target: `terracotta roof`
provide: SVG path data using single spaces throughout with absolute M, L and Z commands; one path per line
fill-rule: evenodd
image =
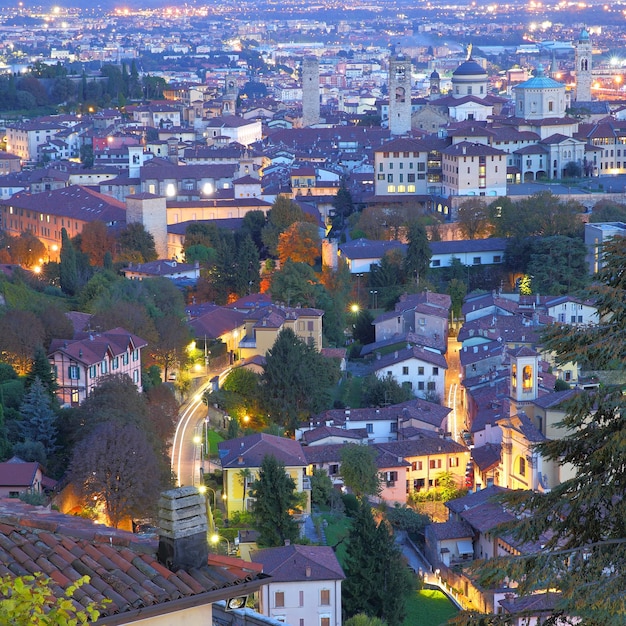
M 305 446 L 302 448 L 306 461 L 307 465 L 311 464 L 328 463 L 339 463 L 341 460 L 341 452 L 345 447 L 346 444 L 325 444 L 310 446 Z
M 546 440 L 546 437 L 536 427 L 528 416 L 522 412 L 517 413 L 519 414 L 509 417 L 504 417 L 498 420 L 497 423 L 501 428 L 506 428 L 508 427 L 521 433 L 527 440 L 531 444 L 542 442 Z
M 543 613 L 552 612 L 557 606 L 561 599 L 561 594 L 552 592 L 544 592 L 527 596 L 519 597 L 510 594 L 512 597 L 505 596 L 505 598 L 498 601 L 506 613 L 513 614 L 537 615 Z
M 580 392 L 574 388 L 542 395 L 531 402 L 534 404 L 545 409 L 552 408 L 559 408 L 561 404 L 571 399 L 572 397 Z
M 396 421 L 399 417 L 402 421 L 414 419 L 439 428 L 442 422 L 450 412 L 450 408 L 418 398 L 415 398 L 406 402 L 379 408 L 375 407 L 352 409 L 331 409 L 317 415 L 310 421 L 315 424 L 324 425 L 330 421 L 332 426 L 341 426 L 347 423 L 391 420 Z
M 506 522 L 510 522 L 516 518 L 514 516 L 506 512 L 499 503 L 486 502 L 480 506 L 472 508 L 461 512 L 460 515 L 462 519 L 478 532 L 484 533 Z
M 345 575 L 331 546 L 290 545 L 282 547 L 270 548 L 251 553 L 252 562 L 262 564 L 264 573 L 270 575 L 273 582 L 305 582 L 311 580 L 319 581 L 326 580 L 345 580 Z
M 69 340 L 56 339 L 52 341 L 48 352 L 50 356 L 56 352 L 62 352 L 75 361 L 88 366 L 102 361 L 107 353 L 116 356 L 124 354 L 130 345 L 132 350 L 148 346 L 146 341 L 120 327 L 119 327 L 102 333 L 89 334 L 84 338 Z
M 353 430 L 331 426 L 323 426 L 302 432 L 302 439 L 303 443 L 310 445 L 318 441 L 333 437 L 338 437 L 346 440 L 359 441 L 367 438 L 367 434 L 366 429 L 351 429 Z M 306 451 L 304 451 L 306 457 Z
M 470 156 L 487 156 L 506 155 L 506 152 L 484 144 L 462 141 L 442 150 L 442 154 L 453 157 Z
M 174 611 L 187 600 L 200 595 L 206 604 L 216 600 L 231 597 L 237 593 L 236 586 L 260 580 L 261 574 L 257 565 L 227 557 L 210 556 L 206 566 L 173 572 L 159 562 L 156 555 L 157 542 L 131 533 L 102 526 L 81 517 L 66 515 L 40 507 L 34 507 L 13 499 L 0 499 L 0 575 L 18 576 L 42 572 L 53 580 L 52 592 L 59 595 L 82 576 L 87 575 L 91 579 L 74 595 L 78 607 L 107 599 L 111 601 L 102 611 L 107 623 L 126 624 L 137 618 Z
M 492 502 L 495 497 L 506 492 L 505 488 L 492 485 L 486 488 L 476 492 L 470 493 L 468 495 L 446 502 L 446 507 L 456 513 L 460 513 L 471 508 L 480 507 L 487 503 Z
M 342 255 L 350 259 L 376 259 L 381 258 L 387 252 L 391 250 L 398 249 L 405 251 L 407 245 L 397 241 L 379 241 L 369 240 L 361 238 L 339 246 Z
M 425 362 L 446 369 L 448 368 L 445 357 L 438 353 L 416 346 L 403 349 L 383 356 L 379 359 L 375 359 L 369 367 L 370 371 L 375 372 L 391 365 L 414 359 L 419 362 Z
M 26 192 L 21 192 L 8 199 L 2 201 L 3 204 L 60 217 L 64 217 L 89 222 L 98 220 L 106 223 L 117 222 L 126 223 L 126 209 L 124 204 L 110 196 L 105 195 L 83 186 L 73 185 L 59 189 L 33 194 Z
M 433 256 L 440 254 L 456 254 L 466 252 L 477 252 L 504 251 L 507 244 L 507 238 L 492 238 L 469 240 L 443 241 L 433 241 L 429 244 Z
M 481 472 L 484 472 L 495 467 L 500 463 L 501 457 L 501 444 L 492 444 L 488 443 L 482 446 L 474 448 L 471 453 L 473 461 L 475 462 Z
M 260 293 L 256 294 L 251 294 L 247 296 L 244 296 L 226 306 L 229 308 L 243 310 L 249 310 L 261 306 L 265 306 L 271 304 L 271 295 L 264 293 Z
M 209 338 L 216 339 L 225 334 L 244 324 L 244 313 L 225 307 L 217 307 L 212 310 L 191 321 L 189 324 L 193 330 L 196 337 L 200 338 L 205 335 Z
M 441 523 L 433 523 L 428 526 L 429 531 L 438 541 L 445 540 L 462 539 L 470 537 L 473 537 L 473 531 L 467 524 L 462 521 L 451 520 Z
M 263 433 L 258 433 L 241 438 L 223 441 L 218 444 L 219 454 L 223 468 L 231 468 L 260 467 L 264 458 L 269 455 L 273 456 L 287 466 L 306 466 L 307 462 L 300 443 L 294 440 Z
M 0 463 L 0 486 L 7 487 L 18 487 L 29 488 L 33 485 L 38 469 L 40 469 L 40 464 L 37 462 L 27 462 L 23 461 L 17 457 L 13 457 L 12 459 L 6 462 Z
M 451 307 L 451 297 L 447 294 L 438 293 L 430 291 L 426 291 L 416 294 L 403 294 L 395 305 L 395 310 L 400 311 L 409 310 L 414 307 L 420 305 L 439 308 L 447 310 Z
M 442 454 L 459 454 L 469 452 L 466 447 L 452 440 L 441 438 L 438 434 L 431 431 L 422 430 L 418 437 L 410 440 L 399 441 L 379 444 L 375 444 L 376 448 L 404 458 Z

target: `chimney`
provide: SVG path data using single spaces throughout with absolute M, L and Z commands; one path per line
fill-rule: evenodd
M 284 544 L 286 546 L 290 546 L 290 539 L 285 539 Z
M 306 566 L 305 571 L 306 577 L 309 578 L 311 577 L 311 568 L 310 566 Z
M 206 506 L 204 498 L 195 487 L 188 486 L 170 490 L 162 493 L 158 505 L 158 514 L 160 533 L 157 555 L 159 562 L 175 572 L 180 569 L 188 570 L 206 565 L 208 557 Z

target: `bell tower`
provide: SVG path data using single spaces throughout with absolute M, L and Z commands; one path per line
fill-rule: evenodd
M 539 357 L 538 353 L 527 347 L 522 346 L 510 352 L 510 398 L 516 406 L 516 410 L 520 411 L 520 404 L 534 400 L 538 397 L 538 373 Z
M 589 33 L 584 27 L 575 45 L 576 81 L 576 102 L 590 102 L 592 99 L 591 91 L 592 81 L 592 44 Z
M 411 129 L 411 63 L 409 58 L 402 54 L 390 57 L 389 66 L 389 128 L 392 135 L 405 135 L 409 133 Z

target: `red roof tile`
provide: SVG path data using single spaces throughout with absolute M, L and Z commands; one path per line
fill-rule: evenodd
M 258 568 L 237 559 L 222 561 L 209 560 L 206 566 L 172 572 L 156 560 L 157 543 L 126 532 L 100 526 L 86 519 L 68 516 L 39 507 L 34 507 L 13 499 L 0 499 L 0 575 L 23 575 L 43 572 L 54 581 L 53 592 L 59 594 L 81 576 L 89 576 L 89 583 L 81 587 L 74 596 L 76 607 L 106 598 L 111 601 L 101 612 L 106 616 L 165 603 L 170 611 L 174 600 L 224 589 L 222 600 L 233 593 L 233 586 L 243 583 L 259 582 L 263 577 Z

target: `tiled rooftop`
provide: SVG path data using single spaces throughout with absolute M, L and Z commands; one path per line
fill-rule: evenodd
M 0 499 L 0 575 L 20 576 L 42 572 L 52 580 L 54 593 L 59 594 L 82 576 L 88 575 L 90 580 L 77 591 L 73 599 L 82 607 L 94 601 L 111 600 L 102 611 L 102 615 L 108 616 L 163 604 L 222 589 L 228 589 L 260 578 L 260 566 L 229 557 L 210 556 L 206 566 L 173 572 L 156 560 L 157 542 L 131 533 L 106 527 L 80 517 L 66 515 L 40 507 L 34 507 L 14 499 Z

